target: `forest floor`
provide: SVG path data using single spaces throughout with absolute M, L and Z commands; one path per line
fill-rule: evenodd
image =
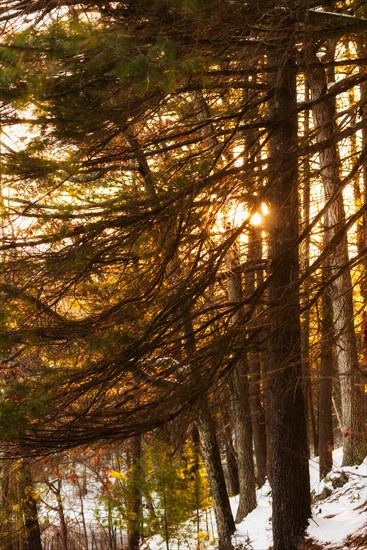
M 361 465 L 354 467 L 341 468 L 342 452 L 339 448 L 333 455 L 334 468 L 324 481 L 319 482 L 319 466 L 317 457 L 310 460 L 310 475 L 312 494 L 312 514 L 302 550 L 367 550 L 367 457 Z M 104 549 L 109 547 L 108 538 L 104 539 L 100 537 L 107 534 L 107 514 L 97 485 L 92 483 L 83 499 L 79 484 L 65 481 L 63 487 L 65 492 L 64 499 L 65 514 L 70 528 L 74 526 L 78 544 L 75 548 L 93 548 Z M 175 531 L 171 532 L 168 543 L 163 537 L 158 535 L 146 539 L 140 550 L 215 550 L 217 536 L 213 511 L 209 509 L 201 512 L 199 534 L 196 517 L 184 524 L 180 524 Z M 236 550 L 272 550 L 271 497 L 271 489 L 267 482 L 257 493 L 257 507 L 239 524 L 233 538 L 233 545 Z M 43 538 L 45 549 L 54 548 L 54 540 L 58 537 L 57 503 L 52 501 L 50 495 L 46 495 L 43 501 L 41 512 L 44 522 L 50 526 L 45 529 Z M 79 533 L 81 514 L 84 519 L 87 539 L 94 540 L 94 533 L 98 534 L 99 544 L 80 544 L 84 535 Z M 231 497 L 231 503 L 234 516 L 238 505 L 238 497 Z M 125 547 L 123 532 L 117 548 Z M 51 499 L 49 505 L 44 506 L 47 499 Z
M 334 467 L 325 480 L 319 482 L 319 471 L 318 458 L 310 459 L 310 472 L 313 504 L 311 517 L 305 541 L 301 550 L 367 550 L 367 457 L 360 466 L 343 468 L 340 466 L 343 452 L 339 449 L 334 452 L 333 459 Z M 271 489 L 267 483 L 258 492 L 258 504 L 256 509 L 246 517 L 244 521 L 237 525 L 237 530 L 233 538 L 233 543 L 235 550 L 271 550 L 272 546 L 271 511 Z M 169 546 L 170 550 L 192 550 L 197 548 L 194 541 L 180 539 L 175 545 L 172 540 Z M 144 546 L 144 550 L 164 550 L 166 547 L 162 539 L 153 536 Z M 213 539 L 200 545 L 201 549 L 215 549 L 215 532 Z M 238 497 L 232 497 L 231 502 L 234 515 L 238 504 Z
M 310 473 L 313 503 L 312 508 L 312 516 L 310 520 L 306 539 L 301 550 L 318 550 L 322 549 L 335 550 L 367 550 L 367 457 L 360 466 L 342 468 L 340 464 L 342 459 L 342 449 L 337 449 L 333 456 L 334 467 L 326 479 L 320 482 L 318 477 L 319 473 L 318 458 L 310 459 Z M 238 525 L 235 537 L 237 544 L 241 549 L 239 537 L 244 537 L 242 548 L 246 550 L 267 550 L 271 548 L 272 541 L 271 528 L 271 492 L 269 487 L 264 487 L 259 491 L 258 506 L 242 523 Z

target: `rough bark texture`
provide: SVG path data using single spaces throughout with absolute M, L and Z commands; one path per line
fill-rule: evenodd
M 259 488 L 264 484 L 267 474 L 267 445 L 266 432 L 265 409 L 264 381 L 261 372 L 262 357 L 260 352 L 255 351 L 248 353 L 249 388 L 250 400 L 250 410 L 256 466 L 256 482 Z M 245 144 L 244 157 L 247 162 L 247 167 L 245 161 L 245 178 L 249 186 L 254 185 L 254 189 L 258 184 L 258 173 L 254 165 L 257 161 L 261 165 L 261 151 L 259 147 L 261 140 L 261 131 L 252 130 L 245 135 Z M 263 260 L 263 249 L 262 224 L 258 226 L 250 224 L 247 230 L 248 238 L 247 259 L 255 265 Z M 245 296 L 249 298 L 264 281 L 264 275 L 262 267 L 257 269 L 245 271 Z M 248 328 L 254 331 L 253 341 L 256 347 L 258 338 L 255 334 L 259 328 L 257 323 L 263 312 L 263 306 L 258 305 L 253 313 L 252 319 Z M 244 101 L 251 101 L 251 90 L 244 90 Z M 248 77 L 250 83 L 258 80 L 259 75 L 254 74 Z M 262 117 L 260 105 L 256 111 L 256 116 Z
M 331 297 L 333 309 L 334 327 L 336 335 L 336 349 L 341 388 L 343 431 L 344 435 L 343 456 L 343 465 L 353 465 L 361 462 L 366 455 L 366 446 L 363 415 L 363 398 L 361 387 L 356 383 L 358 379 L 358 360 L 354 324 L 353 295 L 350 271 L 345 267 L 348 262 L 348 248 L 347 235 L 343 228 L 345 217 L 339 169 L 339 155 L 335 144 L 323 148 L 319 153 L 320 171 L 325 193 L 325 201 L 331 201 L 324 219 L 327 232 L 326 239 L 330 249 L 330 277 L 334 278 L 331 287 Z M 333 100 L 324 96 L 328 90 L 325 69 L 315 56 L 308 72 L 308 77 L 313 100 L 319 100 L 313 107 L 313 116 L 317 142 L 321 143 L 331 138 L 335 131 L 335 109 Z
M 68 539 L 68 532 L 66 518 L 65 518 L 63 502 L 61 492 L 62 483 L 62 479 L 60 476 L 55 483 L 49 485 L 56 499 L 57 503 L 57 512 L 59 517 L 60 525 L 60 538 L 63 550 L 68 550 L 69 546 Z
M 236 516 L 236 522 L 238 523 L 242 521 L 244 517 L 256 507 L 256 491 L 253 455 L 252 432 L 250 409 L 249 387 L 247 375 L 248 367 L 245 354 L 241 351 L 241 341 L 243 337 L 243 332 L 240 326 L 240 317 L 237 311 L 232 317 L 232 323 L 239 328 L 237 339 L 239 347 L 239 356 L 233 371 L 229 377 L 230 401 L 232 420 L 235 434 L 239 485 L 240 490 L 239 495 L 239 503 Z M 229 270 L 232 270 L 233 275 L 229 277 L 227 286 L 229 302 L 234 304 L 241 303 L 243 297 L 241 275 L 239 272 L 235 272 L 234 269 L 238 264 L 238 255 L 235 247 L 228 254 L 226 263 Z
M 303 363 L 303 385 L 305 398 L 307 425 L 309 440 L 312 444 L 315 456 L 318 454 L 318 431 L 316 425 L 316 420 L 313 391 L 309 350 L 310 346 L 310 309 L 307 305 L 310 293 L 310 279 L 307 277 L 302 286 L 302 291 L 303 299 L 301 302 L 302 306 L 306 306 L 301 319 L 301 347 Z M 302 230 L 309 228 L 310 222 L 311 188 L 310 183 L 311 179 L 310 158 L 304 157 L 302 167 L 303 174 L 302 203 Z M 308 271 L 310 263 L 310 253 L 311 233 L 309 230 L 300 246 L 300 269 L 303 274 Z M 310 113 L 306 110 L 304 114 L 303 127 L 303 132 L 306 137 L 309 134 L 310 126 Z M 310 90 L 307 82 L 305 82 L 304 101 L 308 102 L 310 98 Z
M 332 397 L 333 357 L 333 335 L 332 304 L 329 294 L 326 291 L 323 296 L 321 327 L 321 346 L 319 378 L 319 472 L 320 480 L 324 478 L 332 468 L 333 434 Z
M 266 437 L 266 447 L 267 451 L 266 458 L 266 467 L 267 477 L 271 487 L 272 485 L 272 470 L 271 466 L 272 454 L 272 446 L 271 423 L 271 403 L 270 382 L 268 374 L 269 366 L 270 348 L 270 342 L 268 341 L 267 351 L 260 354 L 261 371 L 262 375 L 262 381 L 264 400 L 265 433 Z
M 367 247 L 367 215 L 366 208 L 362 218 L 362 223 L 358 224 L 357 229 L 357 242 L 358 252 L 360 253 Z M 363 82 L 360 87 L 360 114 L 362 119 L 366 121 L 367 119 L 367 82 Z M 367 306 L 367 259 L 366 257 L 361 261 L 363 262 L 364 276 L 360 284 L 360 290 L 364 303 L 365 309 Z M 363 187 L 361 191 L 361 204 L 367 205 L 367 163 L 364 163 L 362 170 L 362 177 Z M 358 37 L 357 42 L 358 53 L 361 58 L 364 58 L 367 47 L 367 39 L 364 35 Z M 362 137 L 362 147 L 365 151 L 367 148 L 367 127 L 365 126 L 361 129 Z M 367 70 L 367 62 L 359 68 L 364 75 Z
M 40 529 L 38 519 L 38 515 L 37 504 L 33 492 L 33 484 L 31 472 L 29 464 L 23 462 L 21 466 L 20 475 L 20 488 L 21 502 L 24 520 L 25 537 L 23 546 L 24 550 L 42 550 L 42 547 Z
M 231 537 L 235 530 L 235 525 L 232 514 L 229 501 L 222 467 L 220 454 L 217 442 L 215 428 L 210 412 L 204 399 L 197 414 L 196 424 L 199 434 L 203 458 L 205 466 L 214 507 L 214 512 L 217 525 L 218 535 L 218 550 L 232 550 Z
M 270 418 L 272 443 L 271 448 L 274 550 L 297 550 L 302 539 L 311 513 L 307 439 L 304 396 L 302 389 L 302 368 L 300 314 L 298 284 L 299 261 L 298 256 L 298 199 L 296 85 L 296 67 L 287 50 L 281 46 L 269 56 L 269 64 L 276 69 L 274 94 L 270 104 L 273 125 L 269 142 L 270 164 L 269 184 L 271 200 L 269 222 L 269 255 L 271 261 L 269 287 L 269 322 L 270 338 L 268 370 L 271 414 Z
M 230 384 L 231 388 L 231 399 L 232 419 L 236 440 L 237 459 L 239 483 L 239 503 L 236 516 L 236 522 L 238 523 L 242 521 L 244 517 L 256 507 L 256 495 L 255 478 L 253 458 L 251 419 L 250 414 L 248 385 L 245 373 L 246 365 L 246 361 L 243 357 L 236 366 L 231 376 Z
M 265 412 L 262 400 L 262 391 L 261 356 L 259 352 L 249 352 L 248 357 L 249 379 L 250 409 L 256 465 L 256 480 L 259 488 L 265 483 L 267 472 L 267 448 L 266 433 Z M 262 259 L 261 232 L 257 228 L 250 228 L 249 232 L 248 255 L 249 261 L 255 261 Z M 261 284 L 263 281 L 263 272 L 260 270 L 255 278 L 255 272 L 249 272 L 246 277 L 245 290 L 246 288 L 246 294 L 250 295 L 255 291 L 256 283 Z
M 238 473 L 237 460 L 236 453 L 234 448 L 232 427 L 225 421 L 223 428 L 225 439 L 225 450 L 227 463 L 228 473 L 229 493 L 232 495 L 238 495 L 240 490 L 239 486 Z M 227 416 L 223 410 L 222 413 L 222 417 L 226 418 Z
M 260 387 L 261 383 L 260 366 L 261 366 L 260 353 L 249 353 L 248 361 L 250 380 L 249 386 L 250 400 L 250 414 L 252 425 L 253 438 L 256 464 L 256 481 L 258 487 L 262 487 L 265 482 L 267 474 L 267 446 L 265 420 L 265 413 L 261 398 L 261 391 Z
M 211 413 L 209 409 L 206 396 L 203 396 L 201 402 L 198 406 L 198 410 L 196 418 L 196 425 L 199 435 L 200 443 L 211 495 L 213 502 L 214 513 L 217 525 L 218 537 L 218 546 L 219 550 L 232 550 L 231 537 L 235 530 L 235 525 L 232 514 L 227 491 L 215 427 Z M 189 363 L 196 351 L 196 345 L 191 316 L 186 312 L 183 313 L 184 323 L 184 348 Z M 198 384 L 201 384 L 200 376 L 196 375 Z

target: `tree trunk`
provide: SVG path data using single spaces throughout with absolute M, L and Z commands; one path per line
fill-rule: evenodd
M 353 293 L 350 272 L 347 267 L 348 261 L 348 248 L 347 235 L 343 227 L 345 220 L 344 205 L 341 190 L 341 181 L 339 173 L 339 157 L 336 145 L 332 144 L 322 149 L 319 154 L 320 171 L 325 193 L 325 200 L 331 203 L 325 215 L 326 239 L 330 249 L 330 275 L 333 279 L 330 287 L 335 331 L 339 374 L 341 386 L 343 433 L 343 466 L 359 464 L 366 455 L 366 447 L 363 414 L 363 398 L 361 387 L 356 383 L 358 376 L 358 359 L 354 326 Z M 317 100 L 312 109 L 317 143 L 323 143 L 332 138 L 335 131 L 335 108 L 333 99 L 325 97 L 327 90 L 327 82 L 325 70 L 321 62 L 314 56 L 308 69 L 308 77 L 313 100 Z
M 260 354 L 260 366 L 262 378 L 262 383 L 264 399 L 264 411 L 265 425 L 266 447 L 266 472 L 271 487 L 272 485 L 272 470 L 271 466 L 272 448 L 271 421 L 271 396 L 269 388 L 270 382 L 268 375 L 270 350 L 269 352 L 270 342 L 267 340 L 267 347 L 265 351 Z
M 297 141 L 296 78 L 297 69 L 286 48 L 282 45 L 278 51 L 273 51 L 269 57 L 269 63 L 275 72 L 271 77 L 276 83 L 270 105 L 271 109 L 272 127 L 269 142 L 269 194 L 270 198 L 269 237 L 270 276 L 269 281 L 269 356 L 268 369 L 270 400 L 272 486 L 273 506 L 273 528 L 274 550 L 297 550 L 302 539 L 311 513 L 307 438 L 304 395 L 302 389 L 302 368 L 300 314 L 298 284 L 299 263 L 298 254 L 298 173 Z
M 265 412 L 261 397 L 262 390 L 264 392 L 261 369 L 261 354 L 256 351 L 248 353 L 249 384 L 250 406 L 250 410 L 256 465 L 256 481 L 259 488 L 265 483 L 267 472 L 267 448 L 266 431 Z M 255 228 L 249 228 L 248 260 L 256 262 L 262 259 L 261 233 Z M 250 296 L 255 291 L 256 287 L 255 272 L 249 272 L 246 276 L 245 286 L 246 294 Z M 257 283 L 260 285 L 263 281 L 263 274 L 261 269 L 257 274 Z M 255 327 L 250 327 L 256 329 Z
M 260 370 L 261 362 L 259 353 L 251 352 L 248 357 L 248 365 L 250 377 L 249 383 L 250 405 L 250 415 L 252 427 L 256 466 L 256 482 L 258 487 L 262 487 L 265 483 L 267 472 L 267 444 L 266 437 L 265 414 L 264 407 L 261 400 L 261 377 Z
M 233 370 L 229 376 L 228 382 L 230 393 L 230 402 L 232 421 L 235 434 L 239 485 L 239 503 L 236 516 L 237 524 L 256 507 L 256 493 L 253 457 L 252 431 L 249 398 L 249 387 L 247 375 L 248 369 L 246 357 L 241 348 L 241 344 L 244 337 L 243 331 L 240 326 L 240 316 L 237 310 L 232 316 L 232 323 L 235 327 L 239 325 L 235 340 L 235 352 L 239 355 Z M 227 289 L 229 302 L 234 305 L 240 304 L 243 298 L 241 273 L 233 269 L 239 264 L 238 249 L 235 243 L 227 255 L 226 266 L 233 274 L 228 278 Z
M 234 448 L 232 428 L 226 421 L 228 416 L 224 410 L 222 410 L 222 416 L 224 419 L 223 425 L 223 429 L 225 441 L 225 449 L 227 464 L 228 471 L 228 475 L 229 491 L 231 495 L 238 495 L 240 490 L 239 487 L 238 470 L 236 453 Z
M 20 481 L 19 485 L 20 489 L 21 503 L 23 513 L 25 534 L 24 541 L 24 550 L 42 550 L 42 547 L 40 529 L 38 519 L 38 515 L 37 504 L 35 499 L 31 471 L 29 464 L 23 461 L 20 467 Z
M 235 434 L 237 455 L 238 474 L 240 491 L 239 494 L 239 503 L 236 516 L 236 523 L 241 522 L 245 516 L 253 510 L 256 506 L 256 492 L 254 466 L 253 460 L 252 437 L 248 384 L 246 376 L 246 358 L 242 357 L 238 362 L 231 374 L 229 382 L 231 394 L 231 399 L 232 421 Z
M 333 369 L 333 335 L 332 304 L 329 294 L 326 290 L 323 295 L 322 300 L 321 339 L 320 368 L 319 373 L 319 472 L 320 480 L 324 478 L 332 468 L 333 462 L 332 456 L 333 446 L 332 385 Z
M 312 444 L 315 456 L 318 454 L 318 432 L 316 424 L 314 401 L 314 397 L 312 389 L 312 371 L 310 363 L 309 349 L 310 345 L 310 309 L 307 305 L 310 293 L 310 278 L 307 277 L 302 286 L 302 306 L 306 306 L 301 321 L 301 349 L 303 361 L 303 384 L 305 399 L 307 424 L 309 439 Z M 310 183 L 311 179 L 310 158 L 304 157 L 302 165 L 303 172 L 302 199 L 302 231 L 307 229 L 307 233 L 300 247 L 300 267 L 302 274 L 308 271 L 310 263 L 310 251 L 311 233 L 309 229 L 310 223 L 310 214 L 311 194 Z M 310 114 L 307 110 L 304 112 L 303 131 L 304 136 L 308 137 L 310 128 Z M 310 100 L 310 92 L 308 82 L 305 82 L 305 94 L 304 99 L 306 103 Z
M 204 395 L 199 405 L 195 423 L 198 430 L 203 458 L 213 503 L 214 513 L 217 525 L 218 537 L 218 546 L 219 550 L 232 550 L 231 537 L 235 530 L 235 525 L 232 514 L 225 481 L 215 427 L 209 408 L 206 395 Z M 195 338 L 193 330 L 192 320 L 189 312 L 183 310 L 184 328 L 184 346 L 187 359 L 189 364 L 196 353 L 196 349 Z M 194 371 L 193 373 L 197 378 L 197 383 L 201 385 L 200 375 Z
M 63 503 L 61 491 L 62 487 L 62 478 L 59 476 L 56 482 L 56 485 L 52 484 L 48 485 L 54 494 L 57 501 L 57 512 L 59 517 L 60 523 L 60 534 L 61 542 L 63 550 L 68 550 L 69 546 L 68 541 L 68 533 L 67 524 L 64 512 L 64 508 Z
M 358 252 L 360 253 L 367 247 L 367 213 L 365 208 L 361 223 L 357 225 L 357 244 Z M 367 119 L 367 82 L 364 81 L 360 86 L 360 116 L 365 122 Z M 360 291 L 365 308 L 367 307 L 367 259 L 365 256 L 362 261 L 364 275 L 361 279 L 360 287 Z M 362 179 L 361 204 L 367 205 L 367 163 L 364 163 L 362 169 Z M 367 40 L 364 34 L 357 38 L 357 43 L 358 55 L 362 58 L 364 58 L 367 47 Z M 367 150 L 367 127 L 364 125 L 361 131 L 362 137 L 362 149 Z M 360 67 L 360 72 L 365 74 L 367 69 L 367 65 L 366 63 Z
M 196 424 L 200 438 L 200 443 L 212 498 L 217 526 L 218 536 L 218 550 L 232 550 L 231 537 L 235 530 L 235 525 L 231 510 L 226 487 L 216 435 L 215 428 L 210 412 L 204 399 L 197 413 Z
M 264 484 L 267 474 L 267 450 L 264 383 L 261 371 L 262 360 L 261 353 L 251 350 L 247 356 L 248 362 L 250 411 L 256 467 L 256 482 L 259 488 Z M 258 185 L 258 173 L 255 167 L 257 162 L 261 163 L 261 131 L 252 129 L 245 136 L 244 165 L 245 170 L 244 175 L 248 186 L 254 185 L 255 189 Z M 262 227 L 249 224 L 247 229 L 248 239 L 248 249 L 247 256 L 249 264 L 255 266 L 263 261 Z M 261 286 L 264 281 L 263 267 L 245 270 L 245 296 L 250 300 L 257 287 Z M 257 306 L 248 327 L 256 335 L 251 337 L 254 341 L 255 347 L 258 331 L 257 321 L 263 313 L 263 306 Z M 245 88 L 243 92 L 244 105 L 251 100 L 252 90 Z M 259 75 L 247 75 L 248 82 L 257 82 Z M 261 117 L 261 109 L 259 105 L 254 111 L 254 116 Z
M 18 533 L 19 529 L 18 518 L 14 517 L 14 511 L 17 501 L 13 487 L 15 484 L 14 476 L 12 472 L 12 463 L 9 461 L 0 461 L 0 473 L 1 477 L 0 490 L 0 530 L 1 550 L 16 550 L 19 546 L 18 541 L 15 537 Z

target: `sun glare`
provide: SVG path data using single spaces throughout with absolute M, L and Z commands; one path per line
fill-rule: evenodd
M 252 216 L 250 221 L 252 225 L 257 226 L 261 225 L 261 224 L 263 220 L 263 216 L 259 213 L 257 212 Z
M 247 221 L 249 225 L 260 226 L 263 222 L 265 217 L 269 212 L 267 205 L 264 203 L 261 204 L 259 211 L 252 214 L 248 211 L 246 205 L 236 201 L 228 201 L 225 207 L 221 208 L 217 216 L 217 220 L 216 225 L 220 232 L 226 231 L 229 228 L 236 228 L 241 226 Z
M 249 215 L 249 214 L 246 208 L 240 203 L 236 203 L 238 204 L 233 204 L 231 208 L 228 210 L 227 215 L 228 222 L 232 225 L 236 227 L 240 226 L 248 219 Z
M 266 203 L 262 203 L 261 206 L 261 211 L 263 216 L 265 216 L 269 213 L 269 209 Z

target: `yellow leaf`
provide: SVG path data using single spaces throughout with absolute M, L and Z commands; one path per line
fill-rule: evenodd
M 117 471 L 111 470 L 109 472 L 109 477 L 111 477 L 125 481 L 126 479 L 126 474 Z

